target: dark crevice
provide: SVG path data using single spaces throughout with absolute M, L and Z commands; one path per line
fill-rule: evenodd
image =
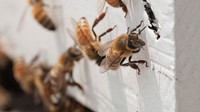
M 159 24 L 157 18 L 156 18 L 154 13 L 151 7 L 151 5 L 146 1 L 148 0 L 143 0 L 144 4 L 145 2 L 144 7 L 146 12 L 150 23 L 150 25 L 149 27 L 148 25 L 149 29 L 153 30 L 156 35 L 157 35 L 157 39 L 161 38 L 160 37 L 159 30 Z

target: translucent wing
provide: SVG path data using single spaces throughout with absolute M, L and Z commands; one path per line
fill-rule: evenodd
M 115 58 L 114 56 L 111 62 L 108 58 L 109 57 L 103 58 L 105 59 L 101 62 L 100 69 L 100 73 L 103 73 L 110 69 L 113 65 L 114 63 L 115 65 L 115 66 L 120 64 L 122 57 L 120 56 L 122 56 L 124 52 L 119 52 L 119 53 L 115 55 Z
M 67 31 L 71 38 L 75 43 L 77 45 L 78 45 L 79 48 L 81 48 L 79 44 L 76 39 L 76 32 L 71 30 L 68 28 L 67 27 Z
M 99 15 L 102 11 L 105 5 L 105 0 L 97 0 L 97 12 Z
M 76 31 L 78 23 L 77 22 L 74 18 L 71 18 L 71 23 L 74 31 Z
M 18 23 L 18 27 L 17 25 L 18 29 L 18 32 L 20 32 L 22 28 L 25 17 L 26 14 L 29 7 L 28 4 L 23 11 Z
M 41 55 L 41 52 L 38 53 L 34 56 L 30 62 L 30 64 L 28 65 L 32 66 L 38 61 Z
M 106 51 L 111 47 L 113 40 L 112 40 L 110 41 L 109 41 L 101 46 L 102 47 L 98 50 L 98 54 L 101 56 L 105 56 Z

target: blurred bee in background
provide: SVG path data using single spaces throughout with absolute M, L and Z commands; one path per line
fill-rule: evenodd
M 59 112 L 66 111 L 66 108 L 68 108 L 68 104 L 69 100 L 68 100 L 66 91 L 68 86 L 74 86 L 78 87 L 82 92 L 83 90 L 83 89 L 81 85 L 76 82 L 73 78 L 73 74 L 72 72 L 76 61 L 78 61 L 83 57 L 82 53 L 78 48 L 74 47 L 70 47 L 68 50 L 61 54 L 61 55 L 58 60 L 56 65 L 50 69 L 45 69 L 49 67 L 42 66 L 38 67 L 34 72 L 35 80 L 35 84 L 36 86 L 40 96 L 44 104 L 50 112 Z M 67 79 L 66 81 L 66 76 L 68 76 Z
M 30 94 L 34 93 L 35 89 L 34 82 L 34 76 L 33 71 L 35 66 L 36 67 L 36 65 L 35 65 L 37 60 L 38 60 L 39 56 L 39 54 L 35 56 L 30 63 L 31 64 L 27 64 L 27 63 L 23 57 L 16 58 L 15 61 L 13 69 L 15 78 L 20 84 L 22 88 L 26 93 Z
M 51 101 L 51 96 L 53 93 L 53 91 L 52 91 L 50 83 L 45 83 L 45 79 L 47 78 L 49 73 L 52 68 L 52 67 L 47 64 L 43 63 L 41 64 L 35 68 L 33 72 L 34 78 L 34 86 L 35 84 L 37 94 L 41 100 L 43 104 L 46 108 L 44 108 L 49 110 L 49 111 L 55 108 L 54 107 L 54 106 Z
M 152 25 L 147 27 L 149 27 L 149 29 L 150 29 L 154 31 L 154 32 L 157 36 L 157 41 L 160 37 L 159 30 L 159 26 L 160 26 L 156 17 L 155 16 L 155 15 L 151 7 L 151 5 L 146 1 L 148 0 L 143 0 L 144 4 L 145 2 L 144 7 L 146 12 L 150 23 Z
M 127 34 L 123 34 L 119 36 L 115 39 L 108 42 L 102 45 L 100 49 L 98 50 L 98 54 L 101 56 L 106 56 L 101 63 L 100 67 L 100 71 L 101 73 L 105 72 L 110 69 L 113 70 L 114 70 L 118 69 L 120 65 L 123 66 L 129 66 L 134 69 L 138 70 L 138 74 L 140 74 L 140 70 L 136 63 L 146 63 L 146 67 L 147 66 L 147 62 L 144 60 L 142 60 L 132 61 L 132 54 L 138 53 L 140 50 L 145 44 L 146 43 L 142 40 L 141 40 L 139 36 L 141 33 L 146 27 L 144 27 L 141 31 L 139 28 L 139 33 L 135 33 L 136 30 L 140 27 L 143 22 L 142 20 L 139 25 L 135 28 L 129 32 L 129 30 L 128 28 Z M 128 63 L 122 63 L 124 62 L 127 57 L 128 59 Z
M 111 6 L 117 8 L 121 7 L 124 12 L 125 12 L 125 16 L 123 17 L 126 17 L 128 13 L 128 11 L 127 7 L 122 0 L 98 0 L 97 3 L 98 13 L 102 12 L 103 9 L 105 5 L 105 1 L 106 2 Z
M 1 97 L 0 104 L 0 111 L 11 111 L 9 110 L 11 107 L 11 95 L 9 93 L 4 87 L 0 86 L 0 99 Z
M 66 107 L 67 101 L 67 95 L 66 91 L 68 86 L 74 86 L 78 87 L 82 92 L 83 90 L 82 86 L 75 81 L 73 77 L 73 69 L 76 61 L 78 61 L 83 57 L 82 53 L 79 49 L 74 46 L 75 47 L 70 47 L 68 50 L 61 54 L 60 58 L 59 58 L 57 63 L 55 67 L 51 70 L 49 76 L 50 74 L 50 83 L 53 94 L 51 96 L 52 101 L 55 106 L 54 110 L 57 110 L 57 112 L 63 111 L 63 107 L 67 108 Z M 68 76 L 67 79 L 66 81 L 66 76 Z
M 75 47 L 70 47 L 68 50 L 61 54 L 60 58 L 59 58 L 57 63 L 55 67 L 51 70 L 50 74 L 50 78 L 52 86 L 55 87 L 52 89 L 58 89 L 62 88 L 61 86 L 66 84 L 64 84 L 65 82 L 65 78 L 66 74 L 70 74 L 69 75 L 67 82 L 69 86 L 70 85 L 76 86 L 81 90 L 83 90 L 82 86 L 75 81 L 73 77 L 73 69 L 76 61 L 78 61 L 83 57 L 82 53 L 79 49 L 74 46 Z M 59 83 L 58 81 L 59 79 Z
M 86 18 L 84 17 L 80 18 L 80 19 L 77 23 L 73 18 L 72 20 L 73 26 L 74 24 L 74 28 L 76 31 L 76 33 L 71 31 L 72 30 L 67 29 L 70 36 L 74 38 L 74 40 L 80 47 L 82 51 L 85 56 L 92 60 L 95 60 L 98 65 L 100 65 L 101 61 L 106 57 L 102 56 L 99 56 L 97 52 L 101 45 L 100 42 L 102 37 L 113 30 L 116 26 L 116 25 L 112 28 L 110 28 L 106 31 L 101 34 L 102 35 L 97 36 L 94 30 L 94 27 L 105 17 L 107 9 L 106 10 L 106 11 L 101 13 L 98 18 L 96 18 L 92 26 L 92 30 Z
M 44 3 L 44 0 L 28 0 L 28 3 L 33 7 L 32 14 L 36 21 L 38 21 L 40 25 L 41 25 L 46 29 L 51 30 L 49 31 L 54 31 L 56 30 L 56 26 L 55 24 L 50 17 L 46 11 L 44 7 L 47 6 L 45 7 L 49 7 L 48 5 Z M 20 23 L 22 23 L 24 19 L 25 14 L 27 10 L 27 8 L 26 8 L 23 13 L 21 20 L 20 18 Z M 21 24 L 19 24 L 19 27 L 23 25 Z M 21 29 L 20 27 L 19 30 Z

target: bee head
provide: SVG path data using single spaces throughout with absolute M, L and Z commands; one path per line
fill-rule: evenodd
M 83 57 L 82 53 L 79 49 L 75 47 L 70 47 L 72 48 L 69 48 L 68 52 L 71 58 L 72 59 L 76 61 L 78 61 Z
M 128 35 L 128 47 L 131 49 L 135 49 L 140 48 L 145 45 L 145 42 L 143 40 L 139 39 L 139 35 L 135 33 L 132 33 Z

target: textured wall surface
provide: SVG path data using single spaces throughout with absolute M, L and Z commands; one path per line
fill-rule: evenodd
M 133 59 L 144 59 L 148 60 L 150 67 L 147 68 L 142 65 L 140 66 L 142 75 L 138 76 L 135 71 L 129 67 L 122 67 L 116 71 L 109 71 L 100 75 L 98 66 L 96 66 L 94 62 L 88 61 L 88 59 L 82 61 L 76 68 L 75 72 L 78 80 L 84 85 L 85 89 L 85 94 L 77 94 L 79 100 L 90 107 L 97 111 L 116 112 L 132 112 L 136 111 L 143 112 L 175 112 L 175 90 L 174 85 L 176 80 L 175 79 L 174 70 L 175 72 L 175 54 L 174 31 L 174 0 L 167 1 L 151 0 L 152 7 L 159 21 L 162 28 L 161 33 L 161 39 L 157 41 L 154 34 L 151 30 L 147 30 L 141 35 L 144 40 L 146 40 L 147 45 L 139 54 L 135 55 Z M 146 26 L 148 23 L 146 13 L 144 13 L 143 5 L 143 1 L 133 0 L 125 0 L 129 10 L 129 15 L 126 20 L 123 18 L 124 14 L 121 9 L 113 8 L 108 5 L 109 9 L 108 15 L 106 17 L 95 29 L 97 32 L 101 32 L 108 28 L 113 26 L 116 24 L 118 25 L 118 29 L 109 35 L 104 38 L 102 44 L 108 40 L 116 38 L 116 36 L 126 32 L 127 27 L 133 28 L 142 20 L 144 20 Z M 85 1 L 79 2 L 74 1 L 69 4 L 66 3 L 65 10 L 66 21 L 68 17 L 72 17 L 77 20 L 84 15 L 88 19 L 91 25 L 95 17 L 97 17 L 97 13 L 95 12 L 96 6 L 96 1 L 92 0 Z M 88 10 L 93 10 L 92 12 L 88 12 Z M 70 15 L 73 10 L 72 16 Z M 77 75 L 81 75 L 80 77 Z
M 175 15 L 176 27 L 175 31 L 176 41 L 176 80 L 177 78 L 176 87 L 176 102 L 177 112 L 199 112 L 200 110 L 200 89 L 198 85 L 199 85 L 200 77 L 199 69 L 200 63 L 199 59 L 200 55 L 200 50 L 198 49 L 200 46 L 199 36 L 200 32 L 199 25 L 200 27 L 200 16 L 199 11 L 200 1 L 196 0 L 187 1 L 177 0 L 175 3 L 175 9 L 176 17 Z
M 161 36 L 160 40 L 156 40 L 156 37 L 151 30 L 147 29 L 140 35 L 146 42 L 146 46 L 141 51 L 141 52 L 133 56 L 133 59 L 144 59 L 148 61 L 150 67 L 147 68 L 143 65 L 138 65 L 141 69 L 141 75 L 137 75 L 135 70 L 134 70 L 129 67 L 122 67 L 116 71 L 109 71 L 103 74 L 99 74 L 99 67 L 93 62 L 86 59 L 81 60 L 81 62 L 76 64 L 74 74 L 77 81 L 81 83 L 84 87 L 85 92 L 83 94 L 75 88 L 71 88 L 71 94 L 75 96 L 81 102 L 94 110 L 101 112 L 175 112 L 175 82 L 179 83 L 179 76 L 177 81 L 175 78 L 175 41 L 174 30 L 175 21 L 174 0 L 149 0 L 152 6 L 152 8 L 161 26 Z M 62 7 L 55 9 L 48 9 L 58 26 L 58 32 L 50 32 L 42 28 L 34 19 L 31 15 L 31 7 L 27 12 L 23 25 L 23 29 L 19 34 L 17 31 L 17 25 L 23 10 L 27 5 L 25 1 L 17 0 L 16 1 L 10 0 L 0 0 L 2 8 L 0 11 L 4 15 L 2 19 L 1 24 L 11 23 L 7 26 L 13 28 L 8 30 L 7 37 L 14 42 L 15 51 L 17 55 L 24 54 L 28 60 L 39 51 L 45 51 L 47 56 L 46 57 L 53 65 L 60 53 L 70 46 L 74 44 L 72 40 L 67 33 L 65 29 L 68 28 L 72 29 L 71 18 L 77 20 L 82 16 L 86 17 L 91 25 L 96 17 L 98 16 L 97 9 L 97 0 L 48 0 L 47 3 L 51 4 L 55 3 L 56 5 Z M 148 23 L 148 19 L 143 7 L 143 2 L 138 0 L 124 0 L 124 1 L 128 8 L 129 14 L 125 20 L 124 13 L 120 8 L 113 8 L 108 5 L 106 5 L 109 9 L 105 18 L 95 29 L 98 34 L 115 25 L 117 25 L 117 29 L 103 38 L 102 43 L 115 38 L 119 35 L 126 32 L 128 27 L 135 28 L 141 20 L 144 20 L 146 26 Z M 179 103 L 179 101 L 187 102 L 188 99 L 178 100 L 184 97 L 184 93 L 183 96 L 177 97 L 178 101 L 177 104 L 180 105 L 180 110 L 184 107 L 186 107 L 184 103 Z M 192 87 L 186 83 L 179 86 L 177 96 L 182 93 L 183 87 L 187 86 L 187 88 Z M 177 43 L 177 51 L 182 52 L 180 45 L 183 43 Z M 176 20 L 181 17 L 181 13 L 176 15 Z M 181 66 L 178 66 L 178 71 L 181 75 Z M 176 32 L 181 30 L 179 29 L 175 31 L 178 35 L 183 36 Z M 185 38 L 184 42 L 186 43 L 189 38 Z M 189 44 L 195 47 L 197 44 Z M 175 7 L 182 7 L 181 4 Z M 185 59 L 184 55 L 180 55 L 184 59 Z M 195 6 L 199 5 L 194 2 Z M 197 17 L 194 21 L 198 21 Z M 186 66 L 189 70 L 189 65 Z M 183 79 L 187 82 L 186 78 Z M 180 58 L 180 64 L 182 61 Z M 13 15 L 17 18 L 12 17 Z

